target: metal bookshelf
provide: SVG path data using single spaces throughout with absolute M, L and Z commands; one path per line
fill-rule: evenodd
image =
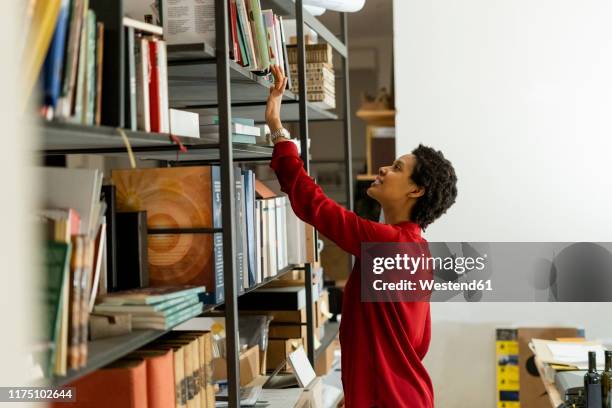
M 176 165 L 189 165 L 210 162 L 219 163 L 221 168 L 222 222 L 225 293 L 225 303 L 205 306 L 205 313 L 223 304 L 226 322 L 226 340 L 229 408 L 239 408 L 239 348 L 237 300 L 239 296 L 234 266 L 235 255 L 234 236 L 235 232 L 234 169 L 233 163 L 270 160 L 272 152 L 271 146 L 233 144 L 231 140 L 231 115 L 250 117 L 261 123 L 270 84 L 269 79 L 252 74 L 229 59 L 228 10 L 226 0 L 215 0 L 216 14 L 216 45 L 200 44 L 169 48 L 170 107 L 194 109 L 219 115 L 219 140 L 180 137 L 173 138 L 166 134 L 124 130 L 134 154 L 141 159 L 153 159 Z M 344 132 L 346 195 L 347 208 L 352 209 L 352 173 L 350 141 L 349 83 L 347 51 L 347 15 L 340 13 L 342 31 L 339 39 L 305 9 L 301 0 L 262 0 L 262 7 L 273 9 L 277 14 L 296 19 L 297 27 L 298 73 L 299 95 L 285 90 L 283 109 L 283 122 L 298 122 L 302 158 L 305 169 L 309 171 L 308 138 L 308 123 L 314 120 L 343 120 Z M 113 124 L 121 118 L 117 113 L 111 126 L 88 126 L 66 123 L 38 123 L 41 136 L 41 153 L 46 156 L 79 154 L 125 155 L 127 150 L 122 137 Z M 306 100 L 304 24 L 313 28 L 323 40 L 329 43 L 343 61 L 336 73 L 341 80 L 341 94 L 344 99 L 343 108 L 339 115 L 322 109 Z M 122 336 L 90 342 L 88 364 L 84 369 L 70 371 L 67 376 L 55 379 L 53 385 L 64 385 L 124 356 L 163 335 L 167 331 L 141 330 Z M 319 349 L 314 349 L 313 266 L 307 263 L 304 267 L 307 313 L 308 356 L 311 362 L 330 344 L 338 331 L 338 323 L 329 322 L 325 326 L 325 332 Z M 101 1 L 97 7 L 102 7 L 118 21 L 123 10 L 111 10 L 109 4 Z M 244 292 L 250 292 L 289 272 L 289 268 Z M 122 55 L 122 42 L 120 34 L 114 41 L 120 49 L 118 55 Z M 115 89 L 113 96 L 119 105 L 122 99 Z M 179 152 L 181 145 L 187 148 L 187 152 Z

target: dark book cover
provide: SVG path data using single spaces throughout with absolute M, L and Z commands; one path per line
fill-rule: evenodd
M 254 172 L 251 170 L 245 170 L 243 174 L 244 178 L 245 208 L 245 218 L 247 250 L 247 266 L 249 281 L 249 286 L 257 285 L 257 267 L 256 263 L 257 257 L 257 253 L 255 233 L 255 203 Z
M 235 265 L 236 278 L 238 282 L 238 292 L 240 293 L 244 292 L 245 287 L 244 282 L 244 269 L 245 265 L 243 239 L 244 207 L 243 199 L 244 199 L 243 183 L 241 170 L 238 166 L 234 168 L 235 190 L 235 240 L 234 238 L 236 258 Z
M 136 68 L 135 51 L 136 38 L 135 29 L 132 27 L 125 27 L 125 39 L 126 43 L 125 48 L 125 60 L 126 66 L 125 81 L 125 129 L 137 130 L 136 82 Z
M 123 0 L 114 0 L 110 2 L 106 0 L 89 0 L 89 7 L 96 12 L 97 21 L 104 23 L 104 51 L 102 73 L 102 81 L 105 85 L 102 97 L 102 125 L 117 127 L 124 127 L 124 119 L 125 63 L 125 45 L 123 23 L 124 12 L 123 7 Z
M 136 212 L 116 213 L 116 233 L 117 245 L 116 249 L 117 259 L 117 290 L 125 290 L 146 287 L 149 285 L 147 236 L 147 211 L 140 211 Z
M 102 198 L 106 204 L 106 210 L 105 214 L 106 222 L 106 244 L 107 266 L 107 286 L 106 291 L 111 292 L 117 290 L 116 241 L 116 189 L 114 185 L 104 185 L 102 188 Z

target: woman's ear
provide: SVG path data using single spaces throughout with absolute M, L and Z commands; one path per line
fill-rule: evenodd
M 425 193 L 425 187 L 414 185 L 411 189 L 408 195 L 409 197 L 413 198 L 417 198 L 423 196 Z

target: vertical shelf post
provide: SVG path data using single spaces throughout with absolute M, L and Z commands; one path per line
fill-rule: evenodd
M 348 34 L 347 13 L 341 13 L 341 25 L 342 39 L 347 49 L 347 55 L 342 58 L 342 69 L 343 81 L 342 88 L 344 105 L 343 110 L 344 146 L 346 163 L 345 164 L 346 194 L 347 210 L 353 211 L 353 195 L 352 162 L 351 127 L 351 119 L 349 77 L 348 41 Z
M 300 135 L 301 157 L 304 164 L 304 170 L 309 173 L 308 128 L 307 95 L 306 72 L 306 58 L 304 34 L 304 25 L 303 4 L 303 0 L 296 0 L 295 4 L 296 10 L 297 43 L 298 65 L 299 103 L 299 123 Z M 306 314 L 307 332 L 307 342 L 308 358 L 313 366 L 315 365 L 314 356 L 314 316 L 313 293 L 312 266 L 309 262 L 305 267 Z
M 235 264 L 235 249 L 234 245 L 235 229 L 235 203 L 234 194 L 235 186 L 233 170 L 233 159 L 231 129 L 231 93 L 230 86 L 228 37 L 228 13 L 226 0 L 216 0 L 215 4 L 216 22 L 216 54 L 218 87 L 217 85 L 219 128 L 219 139 L 221 174 L 222 217 L 223 237 L 223 263 L 225 307 L 226 356 L 227 366 L 229 408 L 236 408 L 240 407 L 239 338 L 238 328 L 237 287 L 236 276 L 234 272 Z

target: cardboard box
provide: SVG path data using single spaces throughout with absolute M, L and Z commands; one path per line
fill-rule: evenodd
M 240 386 L 245 386 L 259 376 L 260 368 L 259 358 L 260 358 L 259 346 L 256 345 L 241 353 L 239 360 L 240 372 Z M 223 380 L 227 379 L 227 364 L 225 358 L 216 358 L 212 360 L 213 377 L 213 381 Z
M 554 340 L 560 337 L 577 337 L 578 332 L 577 328 L 545 327 L 541 328 L 518 328 L 518 335 L 519 361 L 519 381 L 520 387 L 519 392 L 520 408 L 539 408 L 551 405 L 549 399 L 534 362 L 534 355 L 528 345 L 531 339 L 535 338 L 547 340 Z
M 301 346 L 304 346 L 303 339 L 299 338 L 295 338 L 293 339 L 269 339 L 268 344 L 268 348 L 266 354 L 266 364 L 269 369 L 272 370 L 276 369 L 287 357 L 291 353 Z M 287 364 L 281 369 L 287 372 L 292 372 L 291 367 Z
M 327 348 L 324 352 L 319 355 L 315 362 L 315 372 L 317 376 L 324 376 L 331 370 L 334 360 L 335 355 L 335 351 L 339 346 L 338 340 L 334 340 Z

